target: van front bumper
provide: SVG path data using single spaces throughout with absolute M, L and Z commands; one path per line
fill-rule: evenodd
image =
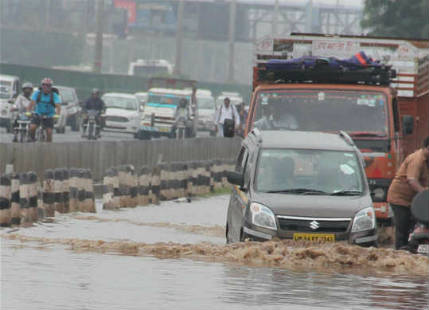
M 270 240 L 274 238 L 285 239 L 294 239 L 294 234 L 303 232 L 297 231 L 276 231 L 259 227 L 249 223 L 245 223 L 243 227 L 243 233 L 244 239 L 248 238 L 249 239 L 257 241 L 265 241 Z M 330 233 L 335 236 L 335 241 L 345 241 L 350 244 L 363 245 L 376 245 L 378 238 L 376 229 L 355 233 L 346 232 L 342 233 Z M 318 234 L 317 230 L 316 232 L 312 233 L 308 233 L 309 235 L 314 234 Z

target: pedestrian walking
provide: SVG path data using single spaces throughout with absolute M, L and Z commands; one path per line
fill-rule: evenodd
M 226 97 L 223 103 L 217 111 L 215 117 L 217 128 L 217 135 L 221 137 L 233 137 L 235 130 L 239 128 L 240 122 L 240 117 L 235 106 L 230 103 L 230 98 Z

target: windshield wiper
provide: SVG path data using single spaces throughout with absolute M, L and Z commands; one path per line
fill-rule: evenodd
M 352 137 L 385 137 L 386 135 L 385 133 L 373 132 L 360 131 L 358 132 L 348 132 L 348 134 Z
M 362 193 L 362 191 L 354 190 L 339 190 L 341 191 L 337 191 L 330 194 L 332 196 L 354 196 L 361 195 Z
M 320 190 L 305 188 L 292 188 L 294 189 L 275 190 L 267 191 L 267 193 L 290 193 L 308 195 L 313 194 L 320 195 L 328 194 L 325 192 Z

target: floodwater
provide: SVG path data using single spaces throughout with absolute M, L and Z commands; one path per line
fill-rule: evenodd
M 278 241 L 259 243 L 249 242 L 225 246 L 224 231 L 228 196 L 218 196 L 197 200 L 191 203 L 164 202 L 160 205 L 104 212 L 98 204 L 96 214 L 83 213 L 59 215 L 51 222 L 42 222 L 26 228 L 1 228 L 1 309 L 231 309 L 410 309 L 429 309 L 429 258 L 390 249 L 369 249 L 341 244 L 315 244 Z

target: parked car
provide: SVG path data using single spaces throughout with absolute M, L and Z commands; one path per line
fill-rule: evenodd
M 14 100 L 18 95 L 20 91 L 21 85 L 19 77 L 15 76 L 1 74 L 0 77 L 0 127 L 6 128 L 7 132 L 10 132 L 12 128 L 13 113 L 12 109 Z
M 105 122 L 103 130 L 105 131 L 129 133 L 136 135 L 140 125 L 142 114 L 139 102 L 136 96 L 132 94 L 122 93 L 105 93 L 102 97 L 106 107 L 106 111 L 104 115 L 104 122 Z
M 81 108 L 80 104 L 75 88 L 63 86 L 55 86 L 59 91 L 61 98 L 62 105 L 61 110 L 64 110 L 65 118 L 65 123 L 70 126 L 72 131 L 79 131 L 81 122 Z
M 351 244 L 366 245 L 377 245 L 376 220 L 370 193 L 364 171 L 362 156 L 348 135 L 344 132 L 332 133 L 289 131 L 261 131 L 255 129 L 243 140 L 235 171 L 228 174 L 228 181 L 234 185 L 227 213 L 226 238 L 228 243 L 242 241 L 246 239 L 262 241 L 271 239 L 275 237 L 288 239 L 316 241 L 346 241 Z
M 198 89 L 196 93 L 197 102 L 198 110 L 198 127 L 197 127 L 199 131 L 208 131 L 210 134 L 212 136 L 216 135 L 216 130 L 214 118 L 215 118 L 216 110 L 215 100 L 210 90 L 206 90 Z

